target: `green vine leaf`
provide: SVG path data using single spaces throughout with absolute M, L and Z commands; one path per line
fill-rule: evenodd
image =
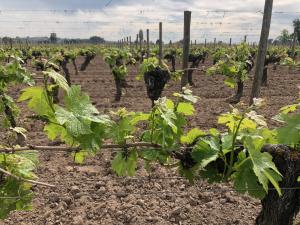
M 196 128 L 195 128 L 191 130 L 186 134 L 187 135 L 181 137 L 181 143 L 184 144 L 192 144 L 197 138 L 205 135 L 206 133 Z
M 279 195 L 283 195 L 280 188 L 278 182 L 282 180 L 282 176 L 276 167 L 273 161 L 272 162 L 272 157 L 269 153 L 263 152 L 265 153 L 261 153 L 262 148 L 265 143 L 264 139 L 258 136 L 254 136 L 252 137 L 247 137 L 244 142 L 245 148 L 248 150 L 250 159 L 251 159 L 253 166 L 253 170 L 258 179 L 259 183 L 262 184 L 263 188 L 267 193 L 268 191 L 268 184 L 270 181 L 277 191 Z
M 164 96 L 164 98 L 160 98 L 160 99 L 156 101 L 156 105 L 158 112 L 159 110 L 160 116 L 166 123 L 169 127 L 171 127 L 174 133 L 177 134 L 178 130 L 177 126 L 175 125 L 176 115 L 174 111 L 173 106 L 170 105 L 171 101 L 167 100 Z
M 134 176 L 137 166 L 137 152 L 135 151 L 131 151 L 128 157 L 124 156 L 124 153 L 122 152 L 117 153 L 117 154 L 112 162 L 112 169 L 116 172 L 118 176 Z
M 279 143 L 285 144 L 288 145 L 297 145 L 300 141 L 300 115 L 296 115 L 292 116 L 282 115 L 282 119 L 285 124 L 283 127 L 277 129 L 277 133 Z
M 56 118 L 59 124 L 62 125 L 66 126 L 66 128 L 68 132 L 71 136 L 77 137 L 81 135 L 90 134 L 92 133 L 91 128 L 90 130 L 91 122 L 92 121 L 82 118 L 81 115 L 76 114 L 75 115 L 73 111 L 68 111 L 61 107 L 58 107 L 57 105 L 56 109 L 56 113 L 55 111 Z
M 87 95 L 82 93 L 79 86 L 72 86 L 65 97 L 65 103 L 66 109 L 56 105 L 56 110 L 55 114 L 57 120 L 60 125 L 64 125 L 71 136 L 78 137 L 81 135 L 92 134 L 91 126 L 92 122 L 106 124 L 110 123 L 109 117 L 105 116 L 101 116 L 96 108 L 90 103 L 90 99 Z
M 235 129 L 242 118 L 242 116 L 238 114 L 236 113 L 238 112 L 232 112 L 234 113 L 230 113 L 222 114 L 218 119 L 218 123 L 224 125 L 228 127 L 231 132 Z M 256 122 L 251 119 L 247 118 L 244 118 L 241 123 L 240 126 L 240 130 L 250 129 L 251 130 L 255 130 L 257 126 Z M 261 117 L 257 117 L 258 120 Z M 236 109 L 233 110 L 236 111 Z
M 177 107 L 177 112 L 180 113 L 181 113 L 186 116 L 190 116 L 193 115 L 195 110 L 193 105 L 190 103 L 180 102 Z
M 244 152 L 240 152 L 238 157 L 240 163 L 236 163 L 236 172 L 232 175 L 234 182 L 234 186 L 237 192 L 244 194 L 247 192 L 253 197 L 257 198 L 262 199 L 266 196 L 266 193 L 262 186 L 257 181 L 257 177 L 253 170 L 253 164 L 249 158 L 247 158 Z
M 225 84 L 226 85 L 231 88 L 234 89 L 236 85 L 236 83 L 235 79 L 231 78 L 232 77 L 227 77 L 224 82 Z
M 175 93 L 172 95 L 184 101 L 190 102 L 194 104 L 198 102 L 199 97 L 193 95 L 191 90 L 185 87 L 183 87 L 182 92 L 183 93 Z
M 220 150 L 219 141 L 218 139 L 214 137 L 208 140 L 203 140 L 197 143 L 193 149 L 192 154 L 193 159 L 195 159 L 200 166 L 201 168 L 205 168 L 206 166 L 212 162 L 213 162 L 218 158 Z
M 287 114 L 293 112 L 295 112 L 299 106 L 299 104 L 294 104 L 286 106 L 285 106 L 280 109 L 280 112 L 283 114 Z
M 28 99 L 28 108 L 35 112 L 36 113 L 42 116 L 45 115 L 49 117 L 54 117 L 51 107 L 50 108 L 49 103 L 47 98 L 47 94 L 45 90 L 41 87 L 30 87 L 22 90 L 22 94 L 20 96 L 18 100 L 18 102 L 27 101 Z
M 73 157 L 75 163 L 79 164 L 83 164 L 86 158 L 86 157 L 91 156 L 90 152 L 82 151 L 78 151 L 80 152 L 72 153 L 72 157 Z
M 52 78 L 58 85 L 58 86 L 62 88 L 63 90 L 68 91 L 70 87 L 69 86 L 66 79 L 60 74 L 54 71 L 54 70 L 51 70 L 47 71 L 43 71 L 43 73 L 44 75 Z
M 54 140 L 62 134 L 62 132 L 66 129 L 62 126 L 57 124 L 51 123 L 44 125 L 44 131 L 47 135 L 49 139 L 53 141 Z

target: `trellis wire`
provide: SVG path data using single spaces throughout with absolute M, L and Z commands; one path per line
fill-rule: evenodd
M 190 196 L 194 195 L 188 191 L 190 190 L 185 190 L 187 191 L 142 191 L 136 192 L 138 191 L 132 192 L 125 191 L 115 192 L 106 192 L 98 197 L 102 197 L 105 195 L 110 195 L 108 196 L 114 195 L 118 196 L 137 195 L 153 195 L 157 196 L 169 194 L 171 195 L 180 194 L 186 194 Z M 222 193 L 237 192 L 258 191 L 262 191 L 262 189 L 244 189 L 224 188 L 226 189 L 218 188 L 201 188 L 194 186 L 199 191 L 215 193 Z M 286 191 L 296 190 L 300 190 L 300 187 L 290 187 L 288 188 L 281 188 L 281 190 Z M 0 199 L 21 199 L 21 197 L 20 196 L 17 196 L 13 197 L 0 197 Z M 269 188 L 269 191 L 278 191 L 274 188 Z M 95 189 L 83 189 L 86 191 L 95 191 Z

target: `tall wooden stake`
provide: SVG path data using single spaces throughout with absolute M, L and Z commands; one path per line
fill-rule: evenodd
M 190 47 L 190 33 L 191 15 L 191 11 L 185 11 L 184 14 L 184 28 L 183 47 L 183 63 L 182 67 L 184 71 L 184 73 L 181 80 L 181 87 L 185 87 L 188 83 L 188 71 L 186 70 L 188 67 L 188 63 Z
M 292 58 L 295 59 L 295 49 L 297 37 L 296 34 L 296 27 L 294 30 L 294 34 L 292 46 Z
M 143 41 L 144 39 L 143 30 L 140 30 L 139 33 L 139 37 L 140 47 L 141 61 L 142 63 L 143 61 L 144 56 L 143 53 Z
M 162 39 L 162 22 L 160 22 L 159 25 L 159 64 L 162 65 L 163 52 L 163 48 L 162 50 L 163 47 L 162 42 L 163 42 Z
M 263 20 L 261 33 L 259 46 L 257 59 L 256 64 L 255 74 L 253 83 L 251 96 L 250 101 L 250 105 L 254 104 L 253 103 L 253 98 L 258 98 L 260 95 L 260 91 L 262 80 L 265 61 L 267 51 L 268 41 L 270 29 L 271 20 L 272 16 L 273 0 L 265 0 L 265 3 Z
M 149 29 L 146 30 L 147 42 L 147 58 L 151 57 L 150 56 L 150 49 L 149 36 Z

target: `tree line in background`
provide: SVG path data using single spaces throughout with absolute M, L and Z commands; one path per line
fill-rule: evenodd
M 300 19 L 297 19 L 293 21 L 293 25 L 294 31 L 295 32 L 291 33 L 286 29 L 282 30 L 280 35 L 274 42 L 278 44 L 283 44 L 285 45 L 290 44 L 292 43 L 294 39 L 294 35 L 296 35 L 296 40 L 299 44 L 300 42 Z
M 99 36 L 93 36 L 87 39 L 73 38 L 59 38 L 56 33 L 52 33 L 51 32 L 50 37 L 27 37 L 23 38 L 17 37 L 16 38 L 6 37 L 0 38 L 2 44 L 8 45 L 14 43 L 24 43 L 33 44 L 31 43 L 40 44 L 87 44 L 85 43 L 92 44 L 100 44 L 105 43 L 105 39 Z

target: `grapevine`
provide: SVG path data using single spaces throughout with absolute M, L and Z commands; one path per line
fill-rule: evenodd
M 122 89 L 125 88 L 130 87 L 127 83 L 126 81 L 126 77 L 128 73 L 127 65 L 131 64 L 135 64 L 136 62 L 132 55 L 129 51 L 125 50 L 113 49 L 106 49 L 104 53 L 104 58 L 105 62 L 109 65 L 112 71 L 112 73 L 114 77 L 116 87 L 116 91 L 115 100 L 116 102 L 120 101 L 122 94 Z
M 224 59 L 220 59 L 216 64 L 208 69 L 207 72 L 208 75 L 221 74 L 226 76 L 225 84 L 232 88 L 234 88 L 237 84 L 237 94 L 227 101 L 231 102 L 230 103 L 234 104 L 239 103 L 243 94 L 244 85 L 244 81 L 247 79 L 250 72 L 254 66 L 254 60 L 249 48 L 247 44 L 244 43 L 232 49 L 231 49 L 229 53 L 224 55 Z

